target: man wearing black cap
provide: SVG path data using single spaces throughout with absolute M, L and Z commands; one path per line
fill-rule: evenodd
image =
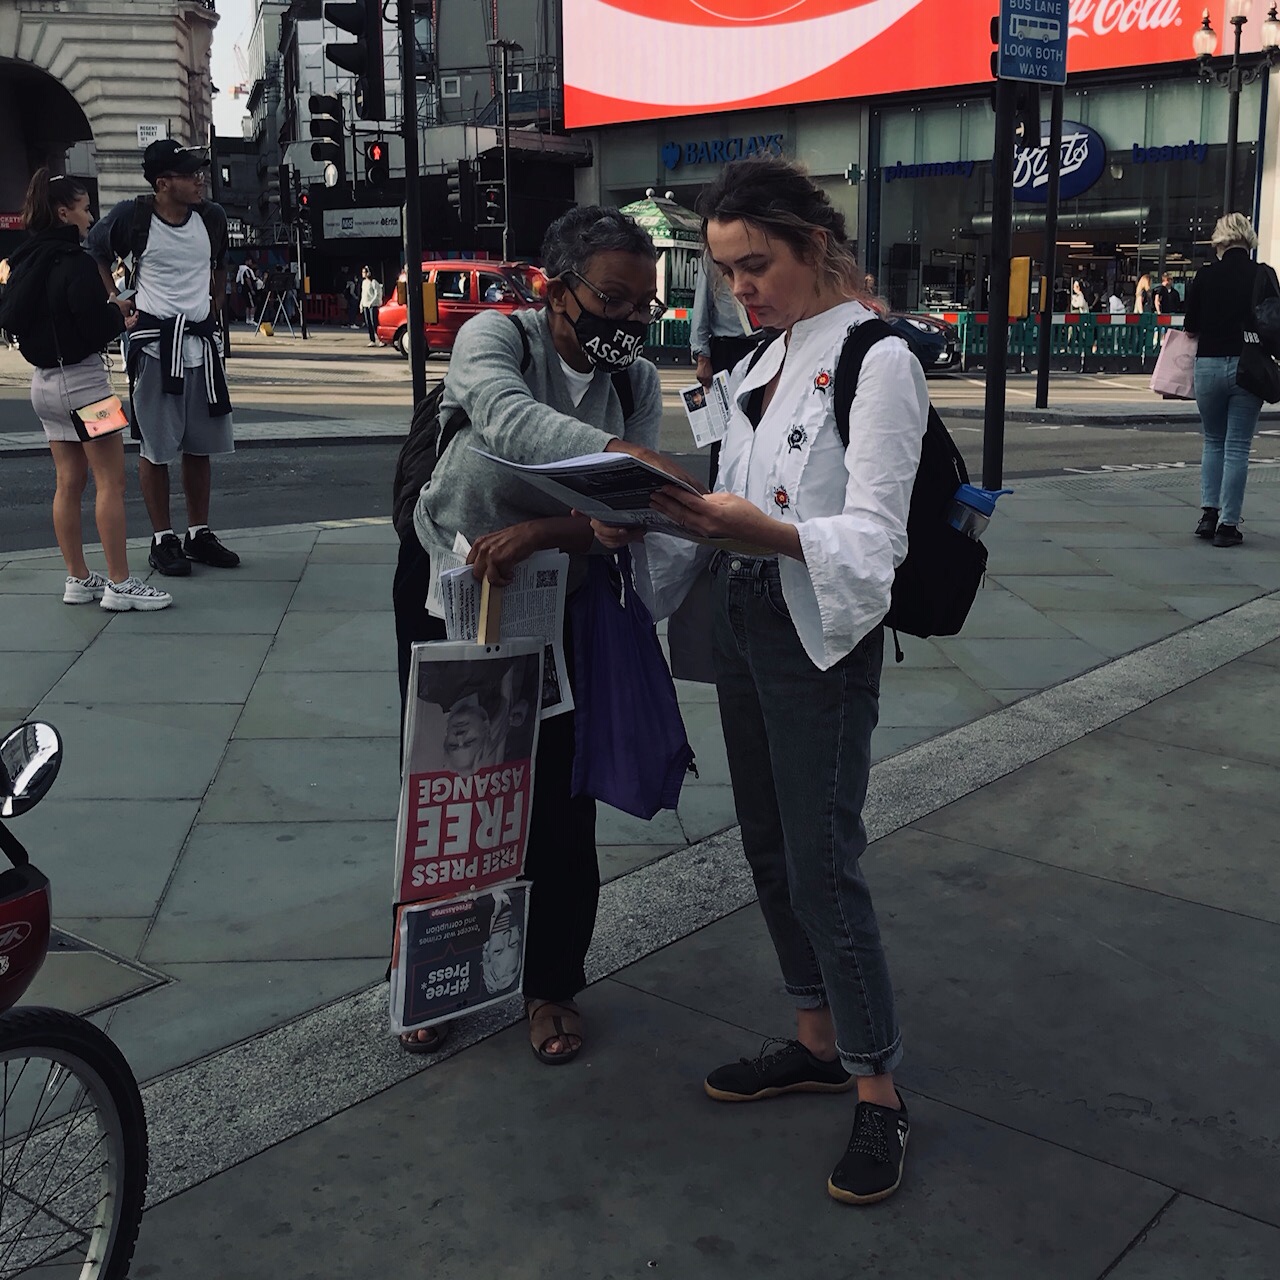
M 114 258 L 131 259 L 138 323 L 130 337 L 127 359 L 134 431 L 141 441 L 139 483 L 155 531 L 148 562 L 166 576 L 189 576 L 192 560 L 223 569 L 237 566 L 240 558 L 221 543 L 208 526 L 212 455 L 233 452 L 232 417 L 216 323 L 226 290 L 227 219 L 220 205 L 204 200 L 204 171 L 210 161 L 204 151 L 161 138 L 144 151 L 143 172 L 154 193 L 121 202 L 91 230 L 87 244 L 113 297 L 117 291 L 109 269 Z M 174 533 L 170 513 L 169 465 L 180 453 L 188 523 L 185 543 Z

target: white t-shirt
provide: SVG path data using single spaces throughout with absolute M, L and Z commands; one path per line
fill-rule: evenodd
M 195 210 L 189 210 L 187 220 L 175 227 L 153 213 L 148 240 L 137 270 L 135 304 L 139 310 L 161 319 L 182 314 L 190 321 L 201 322 L 210 315 L 210 299 L 212 248 L 203 220 Z M 187 369 L 202 366 L 204 357 L 203 343 L 195 337 L 185 337 L 183 347 L 183 363 Z M 158 355 L 158 342 L 143 347 L 145 355 Z
M 583 373 L 577 370 L 564 361 L 563 357 L 558 357 L 568 388 L 573 403 L 575 407 L 579 405 L 585 396 L 595 376 L 595 369 Z

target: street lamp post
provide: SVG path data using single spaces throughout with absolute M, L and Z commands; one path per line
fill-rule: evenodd
M 1227 17 L 1235 32 L 1230 66 L 1222 71 L 1211 67 L 1210 60 L 1217 46 L 1218 38 L 1206 9 L 1202 23 L 1193 36 L 1193 48 L 1199 62 L 1199 79 L 1225 87 L 1230 95 L 1229 104 L 1224 205 L 1223 214 L 1233 211 L 1240 95 L 1242 88 L 1255 82 L 1270 70 L 1280 56 L 1280 21 L 1274 3 L 1262 25 L 1262 53 L 1255 59 L 1241 59 L 1242 30 L 1246 23 L 1251 0 L 1227 0 Z
M 514 41 L 496 38 L 486 42 L 489 47 L 498 49 L 500 57 L 502 135 L 501 139 L 503 172 L 502 227 L 502 256 L 504 261 L 509 260 L 510 202 L 509 163 L 509 113 L 508 60 L 509 54 L 523 51 L 522 46 Z

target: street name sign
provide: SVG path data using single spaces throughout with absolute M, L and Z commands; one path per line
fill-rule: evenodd
M 1069 31 L 1069 0 L 1001 0 L 999 20 L 998 78 L 1044 84 L 1065 84 L 1067 77 L 1067 47 Z

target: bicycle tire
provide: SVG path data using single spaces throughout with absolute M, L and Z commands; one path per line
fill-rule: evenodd
M 54 1008 L 22 1007 L 0 1013 L 0 1189 L 0 1280 L 36 1272 L 44 1265 L 67 1266 L 50 1260 L 65 1256 L 67 1246 L 31 1261 L 11 1261 L 21 1242 L 28 1253 L 39 1246 L 20 1234 L 7 1240 L 14 1213 L 27 1213 L 26 1226 L 41 1212 L 40 1226 L 58 1225 L 57 1237 L 83 1235 L 87 1241 L 79 1280 L 125 1280 L 135 1248 L 145 1202 L 148 1167 L 147 1122 L 138 1086 L 122 1053 L 104 1033 L 83 1018 Z M 90 1099 L 100 1135 L 89 1146 L 90 1154 L 101 1146 L 105 1156 L 101 1169 L 80 1175 L 74 1184 L 66 1181 L 88 1157 L 83 1155 L 55 1191 L 54 1196 L 74 1191 L 79 1199 L 92 1195 L 91 1175 L 97 1173 L 97 1198 L 89 1204 L 93 1224 L 69 1230 L 65 1200 L 56 1210 L 38 1198 L 48 1191 L 51 1172 L 45 1171 L 39 1194 L 18 1189 L 19 1178 L 48 1158 L 48 1171 L 57 1168 L 59 1156 L 73 1157 L 92 1130 L 80 1130 L 75 1143 L 67 1141 L 86 1113 L 80 1110 L 80 1098 Z M 19 1114 L 31 1089 L 36 1089 L 37 1110 L 21 1136 L 11 1135 L 8 1116 L 11 1106 Z M 22 1083 L 31 1062 L 50 1064 L 41 1088 L 38 1072 Z M 62 1096 L 68 1079 L 75 1079 L 76 1091 L 71 1099 Z M 25 1171 L 21 1163 L 31 1149 L 35 1151 Z M 57 1082 L 49 1102 L 42 1101 Z

